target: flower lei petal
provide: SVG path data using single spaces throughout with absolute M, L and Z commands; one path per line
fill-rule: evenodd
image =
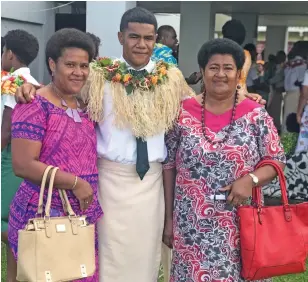
M 5 94 L 14 95 L 15 95 L 17 88 L 19 87 L 26 82 L 26 79 L 21 75 L 11 75 L 13 74 L 5 71 L 1 71 L 1 95 Z M 4 77 L 7 76 L 7 77 L 3 82 L 2 79 Z
M 169 64 L 162 61 L 157 62 L 155 70 L 151 74 L 139 75 L 132 75 L 129 71 L 125 63 L 117 60 L 115 61 L 109 58 L 105 57 L 101 57 L 96 60 L 93 64 L 95 68 L 102 69 L 106 80 L 111 82 L 123 84 L 125 88 L 128 95 L 130 95 L 135 89 L 140 88 L 146 90 L 153 90 L 156 86 L 164 83 L 168 77 L 168 70 L 171 66 Z

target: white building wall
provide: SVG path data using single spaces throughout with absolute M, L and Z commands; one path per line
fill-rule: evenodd
M 23 29 L 36 36 L 39 42 L 39 46 L 40 48 L 38 56 L 30 66 L 32 75 L 41 83 L 48 83 L 50 79 L 45 63 L 45 47 L 48 40 L 55 30 L 55 13 L 54 6 L 54 2 L 42 1 L 1 1 L 1 36 L 4 36 L 9 30 L 16 29 Z
M 136 2 L 134 1 L 87 1 L 86 22 L 86 26 L 87 32 L 93 33 L 101 39 L 101 45 L 99 51 L 100 56 L 106 56 L 114 58 L 119 58 L 122 54 L 122 47 L 118 40 L 118 33 L 120 29 L 120 23 L 122 15 L 128 10 L 136 6 Z
M 179 67 L 183 73 L 185 77 L 187 77 L 194 72 L 198 72 L 199 68 L 197 60 L 197 55 L 202 45 L 207 41 L 214 38 L 215 20 L 215 11 L 213 10 L 211 2 L 199 1 L 201 2 L 194 2 L 182 1 L 181 4 L 181 12 L 180 31 L 180 35 L 181 39 L 179 47 Z M 200 91 L 200 85 L 193 86 L 195 91 Z

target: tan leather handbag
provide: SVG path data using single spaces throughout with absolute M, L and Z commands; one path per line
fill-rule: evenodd
M 30 219 L 24 230 L 19 230 L 18 247 L 17 280 L 27 282 L 44 282 L 69 281 L 83 278 L 94 275 L 95 269 L 95 227 L 87 223 L 85 216 L 77 216 L 72 209 L 65 190 L 59 190 L 63 205 L 64 211 L 68 213 L 68 216 L 58 217 L 50 217 L 50 210 L 54 179 L 58 168 L 48 166 L 44 173 L 41 185 L 38 209 L 38 215 L 42 214 L 43 210 L 43 197 L 48 173 L 52 170 L 45 209 L 45 216 Z

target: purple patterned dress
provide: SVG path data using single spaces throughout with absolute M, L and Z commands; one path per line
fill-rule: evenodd
M 81 118 L 81 122 L 76 122 L 66 114 L 65 110 L 55 106 L 44 98 L 37 95 L 35 99 L 32 103 L 24 105 L 17 105 L 13 112 L 12 121 L 12 139 L 20 138 L 37 141 L 42 143 L 41 151 L 39 160 L 46 164 L 56 166 L 62 170 L 73 174 L 85 180 L 90 183 L 94 191 L 93 202 L 86 211 L 82 212 L 80 209 L 79 202 L 71 191 L 67 191 L 70 202 L 75 213 L 81 215 L 86 215 L 89 223 L 95 224 L 103 213 L 97 198 L 98 182 L 97 157 L 95 125 L 89 119 L 86 113 L 79 113 Z M 18 230 L 24 228 L 29 219 L 34 218 L 37 211 L 40 187 L 26 180 L 21 185 L 14 198 L 11 205 L 8 233 L 10 246 L 17 260 Z M 55 216 L 63 215 L 63 209 L 61 200 L 57 188 L 53 192 L 51 208 L 51 214 Z M 97 282 L 99 280 L 98 269 L 98 250 L 97 233 L 96 235 L 96 272 L 93 277 L 85 278 L 77 281 Z M 44 198 L 44 202 L 46 202 L 47 192 L 46 188 Z

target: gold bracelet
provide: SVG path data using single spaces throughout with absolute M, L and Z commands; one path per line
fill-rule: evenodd
M 75 175 L 75 180 L 73 185 L 71 189 L 72 190 L 74 190 L 76 186 L 78 181 L 78 177 L 76 176 Z

